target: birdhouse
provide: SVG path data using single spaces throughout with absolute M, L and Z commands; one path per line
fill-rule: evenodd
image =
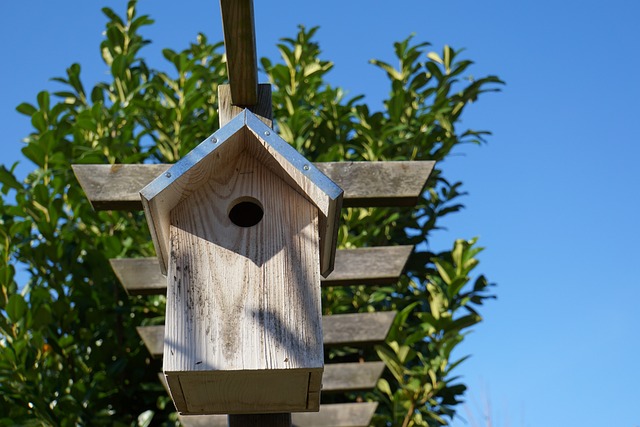
M 179 412 L 186 414 L 278 413 L 318 410 L 323 366 L 320 278 L 332 272 L 342 190 L 248 110 L 244 110 L 143 189 L 140 194 L 161 268 L 167 277 L 167 297 L 163 368 L 172 397 Z

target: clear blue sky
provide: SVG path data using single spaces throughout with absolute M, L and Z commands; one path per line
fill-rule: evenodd
M 454 426 L 481 426 L 480 409 L 490 400 L 494 427 L 640 426 L 640 378 L 639 256 L 638 202 L 640 145 L 638 127 L 640 81 L 635 75 L 640 68 L 640 3 L 634 1 L 462 0 L 333 1 L 311 2 L 278 0 L 255 2 L 259 55 L 275 57 L 277 39 L 294 35 L 297 23 L 322 26 L 318 36 L 325 57 L 336 63 L 329 79 L 354 94 L 366 93 L 368 102 L 378 106 L 388 90 L 383 74 L 367 63 L 372 58 L 392 60 L 392 43 L 416 32 L 416 40 L 432 42 L 436 51 L 444 44 L 466 49 L 466 56 L 476 62 L 473 75 L 496 74 L 508 83 L 502 93 L 485 95 L 464 119 L 467 126 L 494 131 L 485 147 L 466 146 L 459 155 L 442 166 L 450 178 L 465 182 L 467 209 L 447 221 L 448 230 L 437 234 L 431 245 L 437 250 L 446 248 L 456 238 L 478 237 L 487 250 L 481 256 L 481 270 L 497 283 L 498 300 L 484 308 L 485 319 L 468 338 L 461 353 L 474 354 L 459 370 L 469 386 L 468 407 L 478 421 L 457 419 Z M 1 162 L 9 165 L 20 158 L 20 140 L 31 131 L 28 120 L 13 110 L 21 101 L 34 101 L 38 90 L 57 88 L 48 78 L 61 75 L 72 62 L 82 63 L 85 82 L 91 85 L 106 73 L 98 49 L 104 22 L 98 2 L 82 0 L 48 1 L 27 0 L 4 3 L 0 29 L 2 52 L 0 114 L 3 134 Z M 216 41 L 222 37 L 217 0 L 141 1 L 138 9 L 156 19 L 156 24 L 145 34 L 155 42 L 146 49 L 149 60 L 159 67 L 161 47 L 184 48 L 200 30 Z M 109 1 L 114 10 L 124 11 L 125 1 Z M 21 175 L 32 167 L 23 160 Z

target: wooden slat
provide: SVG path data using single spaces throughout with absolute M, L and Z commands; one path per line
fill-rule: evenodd
M 372 285 L 379 285 L 394 284 L 400 277 L 413 250 L 413 245 L 402 245 L 398 246 L 389 246 L 338 250 L 336 254 L 334 271 L 328 277 L 322 281 L 322 286 L 342 286 L 363 284 Z
M 413 249 L 411 245 L 380 247 L 337 250 L 334 271 L 325 279 L 321 280 L 322 286 L 373 285 L 393 284 L 397 281 L 403 270 Z M 116 275 L 129 295 L 142 295 L 165 294 L 167 285 L 166 277 L 161 274 L 158 259 L 154 258 L 129 258 L 111 259 L 110 263 Z
M 351 363 L 343 363 L 329 364 L 325 365 L 324 373 L 322 379 L 322 392 L 346 392 L 351 391 L 366 390 L 375 388 L 378 380 L 382 374 L 385 367 L 384 362 L 377 362 Z
M 233 104 L 240 106 L 254 106 L 257 102 L 258 72 L 254 21 L 253 0 L 220 0 L 226 54 L 227 58 L 227 69 Z
M 392 311 L 390 312 L 360 313 L 325 316 L 322 317 L 323 329 L 323 341 L 325 345 L 361 345 L 381 342 L 385 339 L 396 313 Z M 161 357 L 163 352 L 164 330 L 164 324 L 155 326 L 136 327 L 138 332 L 148 350 L 153 357 Z
M 396 314 L 393 310 L 389 312 L 359 313 L 323 316 L 322 320 L 323 328 L 323 339 L 325 345 L 358 345 L 371 344 L 384 341 L 388 333 Z
M 433 161 L 392 161 L 388 162 L 351 162 L 315 163 L 313 164 L 344 190 L 343 207 L 366 206 L 410 206 L 415 205 L 435 164 Z M 149 165 L 127 164 L 115 165 L 72 165 L 76 176 L 92 205 L 97 210 L 142 210 L 139 191 L 159 175 L 165 172 L 172 165 L 164 164 Z
M 315 164 L 319 169 L 345 191 L 345 207 L 414 206 L 418 199 L 435 164 L 431 161 L 387 161 L 383 162 L 331 162 Z
M 320 412 L 300 413 L 296 413 L 292 414 L 293 427 L 365 427 L 369 425 L 377 407 L 377 402 L 365 402 L 363 403 L 349 403 L 320 405 Z M 184 427 L 228 427 L 227 415 L 194 415 L 192 416 L 179 416 L 179 420 Z
M 326 405 L 321 405 L 319 413 L 296 413 L 292 415 L 293 427 L 304 427 L 365 427 L 369 425 L 378 405 L 376 402 L 364 402 L 362 403 L 330 404 Z

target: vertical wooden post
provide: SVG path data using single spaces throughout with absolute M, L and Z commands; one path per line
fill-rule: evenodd
M 228 427 L 291 427 L 291 413 L 284 413 L 282 414 L 261 414 L 239 415 L 228 415 Z
M 257 62 L 253 7 L 253 0 L 220 0 L 225 47 L 227 58 L 227 69 L 231 91 L 232 105 L 247 107 L 255 105 L 258 99 L 258 85 Z
M 258 84 L 258 97 L 255 105 L 246 108 L 253 112 L 259 119 L 269 127 L 273 128 L 272 117 L 272 107 L 271 84 Z M 244 107 L 232 105 L 231 85 L 223 84 L 218 86 L 218 102 L 219 124 L 222 127 L 238 114 L 244 110 Z

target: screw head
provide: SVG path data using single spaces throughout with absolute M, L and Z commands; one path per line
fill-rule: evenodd
M 171 173 L 168 172 L 164 175 L 168 178 L 172 177 L 171 176 Z
M 270 131 L 265 131 L 264 134 L 265 136 L 269 136 L 270 135 Z
M 304 170 L 306 171 L 310 170 L 310 166 L 307 164 L 306 163 L 303 167 Z
M 214 144 L 218 142 L 217 138 L 215 137 L 211 137 L 210 142 L 214 143 Z

